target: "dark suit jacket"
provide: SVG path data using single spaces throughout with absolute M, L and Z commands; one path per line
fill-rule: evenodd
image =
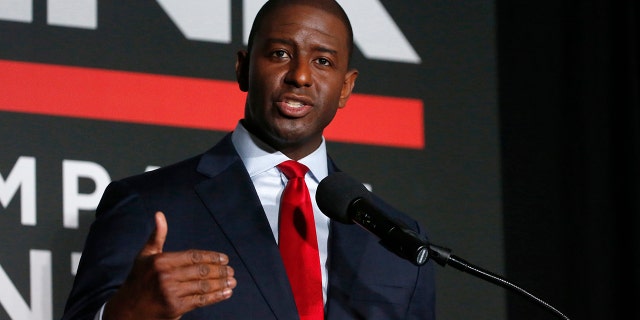
M 227 135 L 222 141 L 204 154 L 167 167 L 112 183 L 107 189 L 97 209 L 96 218 L 90 229 L 74 284 L 67 302 L 63 319 L 92 319 L 99 309 L 119 287 L 129 272 L 133 261 L 155 228 L 154 213 L 159 210 L 165 213 L 169 227 L 164 251 L 199 249 L 222 252 L 228 255 L 238 283 L 230 299 L 185 314 L 183 319 L 297 319 L 295 304 L 276 242 L 247 171 Z M 435 319 L 435 288 L 432 262 L 417 267 L 393 254 L 380 245 L 377 238 L 358 226 L 332 222 L 330 226 L 328 300 L 326 306 L 326 319 Z M 399 213 L 392 213 L 412 227 L 418 228 L 416 222 Z M 330 160 L 329 172 L 338 170 Z

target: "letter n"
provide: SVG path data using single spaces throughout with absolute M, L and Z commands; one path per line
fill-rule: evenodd
M 0 303 L 4 308 L 11 319 L 46 320 L 52 319 L 52 273 L 51 252 L 46 250 L 30 250 L 30 295 L 31 309 L 22 297 L 17 289 L 11 281 L 6 273 L 0 265 Z

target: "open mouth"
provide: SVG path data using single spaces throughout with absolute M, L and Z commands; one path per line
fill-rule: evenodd
M 299 108 L 305 106 L 305 103 L 301 102 L 302 101 L 290 100 L 285 100 L 284 103 L 289 107 L 295 108 Z
M 281 114 L 287 117 L 294 118 L 298 118 L 303 116 L 307 114 L 311 110 L 311 106 L 298 101 L 288 100 L 277 103 L 279 110 Z

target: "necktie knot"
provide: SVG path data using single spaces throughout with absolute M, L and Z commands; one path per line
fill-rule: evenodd
M 310 169 L 303 164 L 293 160 L 288 160 L 281 163 L 277 166 L 282 173 L 288 178 L 286 179 L 304 178 L 305 175 Z

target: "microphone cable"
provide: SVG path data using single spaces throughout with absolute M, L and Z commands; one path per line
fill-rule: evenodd
M 561 312 L 551 305 L 522 288 L 508 281 L 502 277 L 491 272 L 476 266 L 455 255 L 451 254 L 451 249 L 446 248 L 432 244 L 429 244 L 429 256 L 436 262 L 442 266 L 450 265 L 458 270 L 469 273 L 490 282 L 505 288 L 510 289 L 523 296 L 536 302 L 563 319 L 568 320 L 570 319 Z

